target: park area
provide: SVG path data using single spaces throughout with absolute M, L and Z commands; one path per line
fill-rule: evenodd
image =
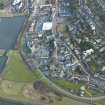
M 49 99 L 43 100 L 40 98 L 43 94 L 41 93 L 37 90 L 33 89 L 33 83 L 36 82 L 36 81 L 41 79 L 41 75 L 39 71 L 38 73 L 38 70 L 35 70 L 35 72 L 32 72 L 24 62 L 21 57 L 18 51 L 16 50 L 12 50 L 7 53 L 8 59 L 7 64 L 6 62 L 6 66 L 2 74 L 3 78 L 0 81 L 0 96 L 5 97 L 18 101 L 24 102 L 43 103 L 47 104 L 49 103 Z M 54 99 L 53 103 L 50 104 L 53 105 L 70 105 L 69 103 L 71 103 L 71 105 L 84 105 L 88 105 L 88 104 L 76 101 L 72 99 L 66 98 L 68 97 L 63 97 L 61 101 L 60 101 L 55 98 Z M 52 91 L 48 93 L 49 95 L 54 93 Z
M 7 80 L 14 81 L 29 82 L 35 80 L 36 78 L 34 74 L 33 72 L 32 74 L 32 72 L 27 65 L 26 66 L 20 55 L 18 51 L 11 51 L 7 53 L 8 59 L 7 64 L 5 68 L 3 73 L 4 77 L 3 78 Z

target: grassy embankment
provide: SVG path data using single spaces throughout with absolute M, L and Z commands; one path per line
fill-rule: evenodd
M 64 89 L 68 91 L 72 90 L 75 91 L 80 91 L 82 89 L 80 89 L 82 85 L 83 87 L 83 84 L 76 84 L 68 81 L 62 80 L 54 80 L 53 82 L 57 85 Z M 91 96 L 95 96 L 93 97 L 98 96 L 103 96 L 104 94 L 105 93 L 98 92 L 94 90 L 87 88 L 86 87 L 86 91 L 84 95 L 84 96 L 89 97 L 90 97 L 88 93 L 92 94 L 91 95 Z

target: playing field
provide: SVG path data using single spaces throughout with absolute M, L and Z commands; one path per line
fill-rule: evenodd
M 36 78 L 34 74 L 34 73 L 31 72 L 26 64 L 25 64 L 20 56 L 19 52 L 17 51 L 11 51 L 6 55 L 8 55 L 8 59 L 9 59 L 7 64 L 4 70 L 4 79 L 8 80 L 17 81 L 23 81 L 27 82 L 35 80 Z

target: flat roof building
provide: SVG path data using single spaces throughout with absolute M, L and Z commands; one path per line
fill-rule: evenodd
M 42 30 L 45 31 L 52 30 L 52 22 L 47 22 L 43 23 L 43 25 Z
M 14 0 L 12 4 L 13 5 L 15 6 L 16 5 L 22 2 L 20 1 L 22 0 Z

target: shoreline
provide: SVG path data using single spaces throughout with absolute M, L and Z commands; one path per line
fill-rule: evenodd
M 42 104 L 36 103 L 29 101 L 26 102 L 24 101 L 25 102 L 17 100 L 12 98 L 6 97 L 2 96 L 4 97 L 0 96 L 0 102 L 10 103 L 13 104 L 26 105 L 45 105 L 47 104 Z
M 16 14 L 12 13 L 9 13 L 5 11 L 1 10 L 0 11 L 0 17 L 10 17 L 19 16 L 23 16 L 28 14 L 26 13 L 22 13 L 18 14 L 14 13 Z

